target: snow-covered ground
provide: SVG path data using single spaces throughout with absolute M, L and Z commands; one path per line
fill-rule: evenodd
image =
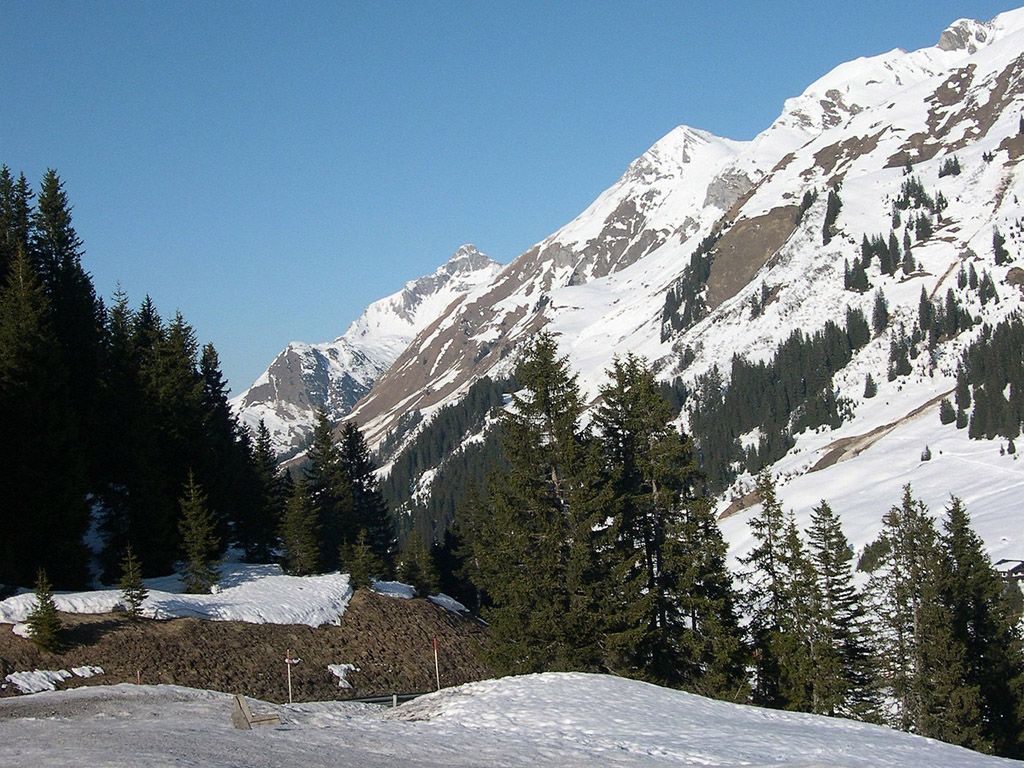
M 605 675 L 546 674 L 474 683 L 428 695 L 394 709 L 339 702 L 275 705 L 250 701 L 253 713 L 278 712 L 282 725 L 233 730 L 230 695 L 171 686 L 118 686 L 83 688 L 0 701 L 0 764 L 7 766 L 231 766 L 446 766 L 645 766 L 678 765 L 731 766 L 825 766 L 923 768 L 1016 765 L 1011 761 L 979 755 L 957 747 L 863 723 L 735 705 Z
M 142 606 L 143 616 L 160 619 L 194 617 L 211 620 L 257 623 L 320 625 L 339 622 L 353 593 L 348 574 L 333 573 L 306 577 L 286 576 L 278 565 L 254 565 L 229 561 L 221 566 L 221 579 L 216 593 L 203 595 L 185 594 L 182 581 L 178 575 L 145 580 L 150 593 Z M 55 603 L 58 610 L 70 613 L 105 613 L 123 608 L 121 594 L 116 588 L 93 591 L 55 594 Z M 26 620 L 35 603 L 34 593 L 23 589 L 21 593 L 0 602 L 0 623 L 18 624 Z

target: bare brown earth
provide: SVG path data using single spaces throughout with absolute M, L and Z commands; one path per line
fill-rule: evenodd
M 446 687 L 492 676 L 478 653 L 488 631 L 480 622 L 451 613 L 423 599 L 407 600 L 382 596 L 367 590 L 357 590 L 338 626 L 266 625 L 186 619 L 129 621 L 124 614 L 80 615 L 60 614 L 67 627 L 65 649 L 59 654 L 42 653 L 33 643 L 12 633 L 9 625 L 0 625 L 0 679 L 13 671 L 56 670 L 89 665 L 103 667 L 104 675 L 84 679 L 73 677 L 62 683 L 61 688 L 140 681 L 145 684 L 173 684 L 236 693 L 271 702 L 287 702 L 286 651 L 302 660 L 292 667 L 293 698 L 297 701 L 329 700 L 428 691 L 436 687 L 432 639 L 437 638 L 441 684 Z M 347 674 L 354 689 L 342 689 L 327 664 L 353 663 L 360 671 Z M 18 695 L 13 686 L 0 690 L 0 696 Z

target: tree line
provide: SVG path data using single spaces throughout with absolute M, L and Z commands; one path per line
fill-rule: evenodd
M 333 453 L 322 449 L 316 476 L 297 484 L 278 473 L 269 433 L 261 422 L 254 435 L 234 418 L 227 401 L 228 389 L 214 345 L 198 343 L 194 330 L 179 311 L 166 320 L 148 296 L 136 307 L 120 289 L 108 304 L 98 297 L 91 278 L 82 265 L 83 245 L 74 228 L 68 196 L 57 172 L 48 169 L 36 193 L 26 179 L 3 166 L 0 173 L 0 456 L 0 590 L 36 582 L 41 568 L 56 588 L 77 588 L 89 584 L 94 553 L 104 583 L 117 581 L 129 546 L 146 576 L 170 573 L 180 559 L 185 561 L 193 588 L 209 587 L 213 565 L 230 544 L 239 547 L 248 561 L 269 562 L 280 550 L 286 500 L 293 485 L 311 488 L 327 538 L 316 567 L 338 565 L 337 546 L 351 543 L 338 532 L 349 520 L 330 511 L 325 498 L 340 499 L 340 481 L 329 475 Z M 388 513 L 377 493 L 370 456 L 355 426 L 343 431 L 348 504 L 359 513 L 372 504 L 382 521 Z M 390 524 L 358 517 L 377 553 L 390 555 Z
M 884 515 L 882 533 L 862 562 L 868 584 L 858 587 L 852 549 L 833 510 L 823 501 L 813 512 L 806 533 L 780 506 L 772 477 L 765 471 L 757 478 L 762 509 L 750 522 L 754 546 L 742 559 L 736 583 L 726 564 L 726 548 L 707 496 L 692 441 L 672 423 L 672 413 L 644 360 L 631 355 L 613 362 L 591 425 L 583 426 L 584 404 L 575 378 L 551 337 L 542 333 L 531 346 L 515 374 L 521 387 L 499 418 L 505 466 L 495 470 L 456 520 L 463 574 L 481 591 L 482 613 L 492 628 L 488 659 L 502 674 L 563 670 L 603 671 L 640 678 L 734 701 L 876 722 L 1009 757 L 1024 754 L 1024 652 L 1012 597 L 988 559 L 961 502 L 952 498 L 940 529 L 907 485 L 902 502 Z

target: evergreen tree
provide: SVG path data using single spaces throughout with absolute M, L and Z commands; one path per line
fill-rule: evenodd
M 320 572 L 320 543 L 319 528 L 316 512 L 311 503 L 307 491 L 302 482 L 296 482 L 292 486 L 286 502 L 279 533 L 284 553 L 284 567 L 288 573 L 299 576 Z
M 953 423 L 956 419 L 956 411 L 948 398 L 943 398 L 940 402 L 940 410 L 939 408 L 940 421 L 943 425 Z
M 8 167 L 4 164 L 0 169 L 0 282 L 5 280 L 10 266 L 20 252 L 28 254 L 31 228 L 32 198 L 35 196 L 22 173 L 16 181 Z
M 0 414 L 0 465 L 5 469 L 0 475 L 0 583 L 15 585 L 31 582 L 38 567 L 44 568 L 59 586 L 72 587 L 84 585 L 87 575 L 87 553 L 81 541 L 90 520 L 86 501 L 87 479 L 69 382 L 57 339 L 52 331 L 49 301 L 26 257 L 20 252 L 10 266 L 5 284 L 0 291 Z
M 212 587 L 219 581 L 220 575 L 217 569 L 220 563 L 217 557 L 220 551 L 220 543 L 216 536 L 215 518 L 207 505 L 207 498 L 201 487 L 195 481 L 193 474 L 190 470 L 184 489 L 184 495 L 180 498 L 181 518 L 179 522 L 179 531 L 181 536 L 185 570 L 183 574 L 186 592 L 197 594 L 209 593 Z
M 415 588 L 418 594 L 425 597 L 438 591 L 439 583 L 439 575 L 428 548 L 419 533 L 414 531 L 401 557 L 398 570 L 399 579 Z
M 757 490 L 762 506 L 759 514 L 749 520 L 749 524 L 755 543 L 754 548 L 739 561 L 747 569 L 739 575 L 746 587 L 742 597 L 745 612 L 749 618 L 748 632 L 754 660 L 753 669 L 754 682 L 753 701 L 761 705 L 782 708 L 787 704 L 782 688 L 782 661 L 778 655 L 780 649 L 776 637 L 783 632 L 787 620 L 785 613 L 790 607 L 785 579 L 784 560 L 785 517 L 777 495 L 774 481 L 768 472 L 764 471 L 757 478 Z
M 823 227 L 823 245 L 827 245 L 836 233 L 835 223 L 838 217 L 842 204 L 840 197 L 835 189 L 830 189 L 827 197 L 826 210 Z
M 873 308 L 872 317 L 872 324 L 873 330 L 876 336 L 881 334 L 888 326 L 889 322 L 889 316 L 888 303 L 881 289 L 876 292 Z
M 906 731 L 919 724 L 923 709 L 921 626 L 922 591 L 928 580 L 934 578 L 937 560 L 936 533 L 933 522 L 923 503 L 914 499 L 909 484 L 905 488 L 901 505 L 892 507 L 883 518 L 883 530 L 876 544 L 881 554 L 878 565 L 870 576 L 868 590 L 878 632 L 880 686 L 894 703 L 886 718 L 890 725 Z
M 246 560 L 252 562 L 269 562 L 273 548 L 277 540 L 277 528 L 283 514 L 283 496 L 280 479 L 277 474 L 277 464 L 269 431 L 262 418 L 258 424 L 252 451 L 252 485 L 251 502 L 239 509 L 240 515 L 236 521 L 235 532 L 236 539 L 245 551 Z
M 53 653 L 59 651 L 63 643 L 63 624 L 55 606 L 53 591 L 44 569 L 40 568 L 37 574 L 34 591 L 35 595 L 35 603 L 27 618 L 29 638 L 41 649 Z
M 148 590 L 142 580 L 142 570 L 140 562 L 135 556 L 129 542 L 125 550 L 125 555 L 121 564 L 122 571 L 118 586 L 121 593 L 122 601 L 130 618 L 136 620 L 141 617 L 141 606 L 148 596 Z
M 1000 576 L 992 566 L 980 539 L 971 527 L 969 517 L 961 501 L 954 497 L 947 508 L 940 541 L 943 556 L 940 574 L 940 598 L 947 607 L 947 625 L 951 635 L 949 644 L 962 647 L 962 677 L 956 681 L 958 700 L 969 702 L 976 696 L 977 716 L 966 724 L 977 727 L 976 732 L 962 725 L 955 737 L 945 739 L 973 748 L 1019 759 L 1024 755 L 1024 659 L 1019 618 L 1012 609 Z M 943 660 L 936 668 L 947 673 L 953 667 Z M 948 712 L 939 711 L 934 714 L 949 720 Z
M 99 457 L 92 444 L 97 423 L 104 417 L 97 409 L 97 396 L 100 379 L 103 311 L 90 278 L 81 265 L 82 244 L 72 224 L 71 209 L 63 183 L 54 170 L 50 169 L 44 174 L 32 219 L 29 248 L 33 266 L 48 296 L 52 330 L 60 347 L 64 367 L 74 385 L 70 392 L 87 470 L 92 477 L 96 469 L 89 465 Z
M 527 349 L 515 375 L 522 389 L 511 397 L 510 407 L 501 413 L 500 428 L 507 469 L 497 471 L 487 480 L 486 503 L 477 508 L 478 517 L 467 525 L 476 578 L 492 604 L 483 611 L 491 627 L 490 660 L 500 672 L 512 672 L 598 668 L 602 651 L 599 645 L 601 604 L 594 587 L 601 581 L 595 561 L 595 538 L 600 537 L 605 517 L 601 505 L 593 503 L 597 484 L 585 433 L 578 427 L 584 406 L 574 375 L 570 374 L 566 360 L 558 357 L 554 337 L 542 332 Z
M 601 388 L 602 401 L 596 417 L 615 500 L 612 559 L 618 612 L 609 624 L 609 644 L 615 656 L 614 667 L 667 684 L 694 683 L 701 675 L 716 638 L 703 634 L 713 628 L 724 630 L 731 618 L 720 612 L 731 610 L 730 594 L 699 596 L 700 589 L 715 589 L 710 584 L 716 578 L 714 556 L 699 561 L 701 543 L 692 538 L 698 531 L 689 529 L 690 538 L 683 542 L 685 523 L 691 522 L 708 534 L 707 521 L 688 521 L 686 507 L 698 504 L 698 480 L 691 443 L 670 424 L 672 415 L 646 362 L 631 354 L 615 360 L 609 373 L 613 381 Z M 685 555 L 695 558 L 687 564 Z
M 1005 237 L 999 232 L 998 228 L 993 227 L 993 248 L 995 263 L 998 266 L 1009 262 L 1011 258 L 1009 253 L 1005 246 Z
M 875 688 L 874 653 L 870 624 L 866 609 L 853 581 L 852 550 L 842 530 L 838 516 L 823 500 L 811 513 L 811 526 L 808 533 L 810 554 L 817 588 L 812 631 L 812 657 L 816 672 L 813 682 L 812 712 L 871 720 L 877 716 L 878 700 Z
M 333 429 L 324 411 L 320 409 L 317 413 L 317 418 L 308 455 L 309 462 L 304 471 L 305 488 L 316 516 L 320 542 L 320 566 L 326 570 L 331 571 L 338 569 L 341 547 L 358 531 L 353 506 L 353 491 L 350 476 L 343 462 L 341 452 L 333 437 Z
M 877 385 L 870 373 L 867 373 L 865 380 L 865 385 L 863 397 L 867 399 L 874 398 L 877 394 Z
M 777 705 L 793 711 L 813 711 L 815 700 L 815 684 L 818 676 L 828 673 L 816 665 L 827 665 L 827 655 L 815 656 L 815 608 L 821 601 L 807 549 L 801 537 L 792 512 L 786 516 L 779 561 L 785 608 L 780 617 L 781 622 L 769 638 L 772 654 L 778 663 L 780 700 Z
M 747 652 L 738 618 L 738 596 L 726 564 L 727 547 L 716 520 L 713 507 L 706 497 L 698 497 L 683 505 L 681 526 L 677 538 L 678 556 L 684 566 L 680 572 L 678 593 L 679 611 L 685 618 L 687 630 L 681 637 L 685 662 L 683 687 L 705 695 L 744 703 L 749 695 L 746 670 Z
M 360 530 L 355 542 L 348 547 L 342 559 L 344 565 L 349 571 L 353 587 L 370 587 L 374 578 L 381 578 L 385 572 L 383 563 L 370 546 L 368 537 L 364 530 Z
M 387 504 L 380 490 L 376 474 L 376 468 L 362 434 L 354 422 L 345 422 L 342 430 L 340 444 L 340 460 L 347 472 L 351 486 L 353 517 L 357 529 L 344 532 L 344 541 L 350 544 L 354 542 L 357 530 L 364 532 L 368 543 L 375 556 L 385 567 L 385 573 L 389 572 L 394 559 L 395 537 L 394 525 Z

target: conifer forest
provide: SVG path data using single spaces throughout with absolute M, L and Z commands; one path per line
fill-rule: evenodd
M 882 534 L 857 557 L 825 498 L 804 531 L 781 504 L 768 466 L 791 446 L 791 431 L 838 424 L 845 416 L 830 379 L 871 337 L 872 326 L 859 309 L 811 334 L 798 331 L 762 363 L 734 357 L 727 388 L 714 370 L 689 391 L 658 383 L 648 361 L 631 354 L 614 359 L 592 409 L 551 334 L 536 334 L 508 380 L 480 379 L 459 404 L 442 410 L 378 479 L 380 455 L 373 455 L 355 423 L 333 424 L 321 410 L 302 464 L 279 468 L 264 424 L 252 433 L 230 410 L 216 348 L 200 341 L 181 312 L 165 317 L 148 297 L 96 296 L 61 177 L 49 170 L 37 189 L 4 166 L 0 172 L 0 486 L 0 589 L 37 584 L 45 591 L 123 582 L 140 594 L 142 577 L 182 571 L 191 590 L 205 592 L 217 581 L 219 561 L 231 546 L 250 562 L 278 562 L 292 575 L 348 571 L 357 585 L 395 577 L 426 593 L 442 591 L 459 599 L 488 623 L 487 662 L 501 674 L 572 670 L 613 673 L 736 702 L 875 722 L 991 753 L 1024 758 L 1024 657 L 1020 591 L 996 573 L 961 501 L 952 496 L 937 521 L 908 485 L 888 510 L 879 509 Z M 1017 318 L 987 331 L 964 353 L 954 400 L 943 402 L 941 417 L 979 436 L 1019 436 L 1021 321 Z M 744 469 L 756 474 L 761 511 L 749 521 L 753 546 L 732 573 L 712 501 Z M 952 294 L 943 302 L 922 295 L 917 333 L 894 337 L 892 369 L 968 319 Z M 694 286 L 705 280 L 711 239 L 693 254 L 691 276 L 671 289 L 663 315 L 666 328 L 684 327 L 703 311 Z M 491 429 L 443 469 L 445 492 L 412 504 L 411 479 L 486 422 Z M 873 258 L 895 272 L 899 243 L 865 237 L 860 260 L 846 269 L 849 290 L 863 289 L 860 273 Z M 827 243 L 842 201 L 831 192 L 823 237 Z M 761 443 L 742 449 L 735 437 L 760 425 Z M 896 208 L 925 193 L 910 178 Z M 885 301 L 880 291 L 872 324 L 885 326 Z M 677 426 L 682 408 L 688 409 L 691 436 Z

